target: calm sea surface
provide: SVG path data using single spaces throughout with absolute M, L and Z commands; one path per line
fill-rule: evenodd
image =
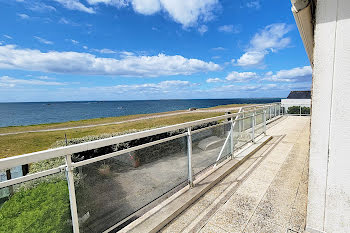
M 211 107 L 219 105 L 231 104 L 256 103 L 265 103 L 278 102 L 282 99 L 276 98 L 255 98 L 253 99 L 211 99 L 189 100 L 155 100 L 133 101 L 91 101 L 69 102 L 46 102 L 24 103 L 0 103 L 0 127 L 24 125 L 30 125 L 48 123 L 72 121 L 87 119 L 107 117 L 121 116 L 138 114 L 153 113 L 187 109 L 191 107 L 202 108 Z

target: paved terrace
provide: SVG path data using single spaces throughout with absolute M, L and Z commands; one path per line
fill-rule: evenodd
M 161 232 L 262 232 L 302 232 L 305 226 L 307 198 L 308 174 L 309 131 L 310 117 L 289 116 L 284 117 L 267 130 L 267 134 L 273 136 L 272 140 L 265 145 L 256 153 L 233 172 L 221 181 L 161 230 Z

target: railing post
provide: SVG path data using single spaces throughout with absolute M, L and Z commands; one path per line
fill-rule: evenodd
M 276 117 L 276 105 L 274 105 L 274 117 Z
M 243 111 L 242 115 L 243 113 L 242 122 L 242 131 L 246 130 L 245 129 L 244 122 L 245 119 L 243 118 L 245 118 L 244 109 Z
M 188 163 L 188 182 L 190 187 L 193 187 L 193 181 L 192 158 L 192 136 L 191 129 L 189 126 L 187 136 L 187 147 Z
M 266 136 L 266 110 L 264 110 L 263 119 L 264 133 Z
M 300 105 L 300 117 L 302 114 L 302 109 Z
M 271 112 L 272 108 L 273 107 L 269 106 L 269 121 L 272 117 L 271 118 L 272 113 Z
M 254 144 L 255 139 L 254 141 L 255 133 L 255 114 L 253 113 L 252 117 L 251 115 L 252 121 L 252 140 L 251 140 Z
M 234 149 L 234 121 L 232 116 L 231 121 L 231 149 L 230 147 L 231 151 L 231 158 L 233 157 Z
M 73 228 L 73 232 L 75 233 L 79 233 L 79 222 L 77 208 L 77 204 L 76 199 L 74 182 L 73 169 L 72 164 L 71 155 L 67 155 L 65 156 L 66 164 L 66 176 L 68 184 L 69 194 L 70 205 L 72 221 Z

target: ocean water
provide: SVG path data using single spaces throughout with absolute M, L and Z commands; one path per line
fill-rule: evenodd
M 162 112 L 178 110 L 185 110 L 192 107 L 199 108 L 213 107 L 215 106 L 229 104 L 257 104 L 264 103 L 279 102 L 281 98 L 262 98 L 240 99 L 203 99 L 181 100 L 150 100 L 128 101 L 88 101 L 66 102 L 54 102 L 0 103 L 0 127 L 11 126 L 30 125 L 61 122 L 72 121 L 87 119 L 109 117 L 130 115 Z

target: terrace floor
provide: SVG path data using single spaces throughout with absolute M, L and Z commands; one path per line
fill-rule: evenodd
M 310 117 L 296 116 L 287 116 L 270 125 L 266 134 L 273 136 L 272 140 L 265 145 L 238 168 L 221 181 L 161 230 L 161 232 L 263 232 L 303 232 L 305 226 L 307 199 L 308 175 L 308 164 Z

